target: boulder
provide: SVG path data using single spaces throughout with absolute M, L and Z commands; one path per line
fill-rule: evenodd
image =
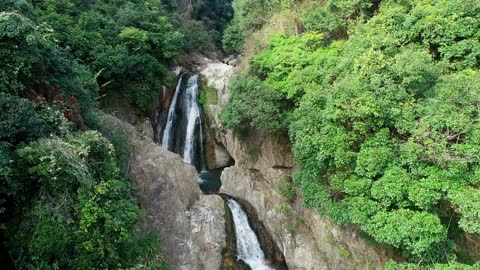
M 120 134 L 128 136 L 132 148 L 128 174 L 132 182 L 133 188 L 138 197 L 143 215 L 142 220 L 138 227 L 140 233 L 151 231 L 158 232 L 162 237 L 162 247 L 165 259 L 172 269 L 198 270 L 209 269 L 220 269 L 222 258 L 222 250 L 225 245 L 225 226 L 223 200 L 217 195 L 203 195 L 198 186 L 198 176 L 194 167 L 185 163 L 179 155 L 164 150 L 151 140 L 151 133 L 141 134 L 133 127 L 110 115 L 99 113 L 100 121 L 104 127 L 113 128 Z

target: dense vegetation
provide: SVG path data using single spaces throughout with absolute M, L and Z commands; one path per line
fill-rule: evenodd
M 437 268 L 463 269 L 469 267 L 452 262 L 474 263 L 455 246 L 455 240 L 467 233 L 480 235 L 480 140 L 480 7 L 480 1 L 440 1 L 414 0 L 356 1 L 352 0 L 328 1 L 321 5 L 314 1 L 263 1 L 235 0 L 236 14 L 224 37 L 224 47 L 233 51 L 242 49 L 245 36 L 263 27 L 268 14 L 283 9 L 293 9 L 298 13 L 301 32 L 292 36 L 284 33 L 270 34 L 268 44 L 255 55 L 250 57 L 249 69 L 230 84 L 231 100 L 220 116 L 227 127 L 240 129 L 252 126 L 280 134 L 289 134 L 296 160 L 301 167 L 294 179 L 303 196 L 305 205 L 315 209 L 342 225 L 358 224 L 366 238 L 394 247 L 408 261 L 415 264 L 400 266 L 414 268 L 438 263 Z M 389 269 L 397 267 L 390 263 Z
M 100 127 L 95 114 L 99 104 L 113 101 L 128 105 L 137 113 L 145 115 L 155 104 L 162 85 L 169 85 L 172 79 L 167 72 L 180 53 L 214 48 L 220 39 L 219 35 L 233 15 L 228 1 L 195 1 L 195 8 L 189 11 L 189 19 L 184 19 L 178 11 L 177 1 L 157 0 L 118 0 L 112 1 L 54 0 L 38 1 L 16 0 L 1 0 L 0 5 L 0 222 L 2 251 L 0 261 L 5 268 L 24 269 L 163 269 L 167 267 L 162 258 L 159 235 L 153 232 L 135 233 L 135 227 L 140 218 L 140 211 L 124 170 L 120 169 L 129 155 L 127 138 L 108 131 L 109 127 Z M 215 35 L 208 33 L 212 29 L 218 31 Z M 205 7 L 217 7 L 211 11 Z

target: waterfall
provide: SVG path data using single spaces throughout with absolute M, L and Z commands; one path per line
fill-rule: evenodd
M 198 74 L 192 74 L 188 79 L 187 83 L 183 83 L 185 75 L 181 75 L 176 86 L 176 90 L 169 109 L 167 119 L 162 138 L 162 148 L 175 152 L 181 155 L 185 162 L 195 166 L 200 171 L 204 171 L 206 166 L 204 146 L 204 133 L 202 113 L 199 103 L 200 84 Z
M 232 213 L 236 238 L 237 252 L 237 259 L 242 260 L 254 270 L 268 270 L 273 269 L 265 264 L 265 256 L 257 237 L 255 233 L 251 228 L 249 224 L 247 215 L 241 207 L 236 201 L 232 199 L 228 199 L 227 203 Z
M 180 76 L 168 113 L 167 121 L 164 130 L 162 141 L 162 147 L 167 150 L 174 151 L 182 156 L 185 162 L 195 166 L 199 174 L 199 180 L 200 187 L 209 188 L 213 187 L 218 191 L 221 185 L 220 178 L 221 171 L 206 171 L 206 153 L 204 145 L 205 134 L 204 125 L 203 111 L 199 103 L 199 98 L 201 85 L 198 74 Z M 236 237 L 237 255 L 237 260 L 241 260 L 248 265 L 254 270 L 273 270 L 274 268 L 265 264 L 265 255 L 255 233 L 250 226 L 247 215 L 238 203 L 232 199 L 226 199 L 227 204 L 232 213 L 234 229 Z M 186 83 L 181 81 L 185 79 Z
M 198 73 L 189 78 L 187 86 L 185 93 L 185 105 L 187 120 L 187 127 L 185 137 L 183 158 L 186 162 L 190 164 L 194 164 L 197 152 L 195 148 L 197 139 L 196 134 L 197 126 L 199 127 L 198 130 L 200 141 L 200 148 L 199 150 L 200 156 L 203 156 L 204 151 L 203 146 L 203 125 L 201 121 L 201 110 L 198 102 L 199 98 L 199 88 Z M 203 170 L 205 169 L 203 160 L 201 160 L 200 169 Z
M 162 148 L 166 150 L 171 150 L 172 148 L 172 136 L 171 136 L 173 128 L 173 124 L 175 119 L 175 111 L 177 107 L 178 97 L 180 93 L 182 83 L 183 75 L 184 74 L 182 74 L 179 79 L 176 88 L 174 96 L 171 104 L 169 110 L 166 125 L 164 129 L 162 141 Z

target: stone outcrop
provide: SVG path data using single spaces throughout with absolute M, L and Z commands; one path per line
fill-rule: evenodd
M 388 258 L 386 250 L 369 246 L 366 242 L 357 235 L 355 228 L 344 228 L 335 224 L 328 218 L 319 216 L 311 210 L 303 208 L 301 198 L 297 198 L 293 203 L 282 196 L 279 190 L 281 185 L 289 180 L 294 170 L 293 156 L 287 138 L 275 138 L 263 131 L 251 129 L 247 135 L 243 134 L 241 139 L 231 130 L 223 128 L 218 116 L 220 109 L 228 100 L 229 95 L 226 86 L 231 75 L 230 71 L 226 73 L 227 77 L 221 77 L 222 72 L 210 72 L 217 69 L 229 70 L 221 64 L 209 61 L 204 62 L 203 74 L 209 85 L 217 87 L 220 104 L 216 105 L 211 105 L 207 114 L 210 118 L 210 130 L 214 131 L 214 139 L 216 143 L 223 145 L 228 153 L 235 161 L 235 165 L 225 169 L 222 175 L 222 187 L 220 192 L 228 194 L 246 201 L 253 206 L 259 218 L 267 228 L 277 245 L 283 253 L 289 268 L 299 270 L 334 269 L 380 269 Z
M 206 131 L 206 155 L 208 170 L 214 170 L 219 168 L 223 168 L 235 164 L 233 159 L 223 145 L 215 140 L 214 132 L 211 129 Z
M 159 232 L 162 237 L 162 245 L 165 259 L 172 269 L 198 270 L 209 269 L 220 269 L 222 258 L 222 249 L 225 245 L 225 231 L 224 206 L 222 198 L 216 195 L 202 195 L 197 183 L 198 176 L 194 167 L 187 164 L 176 154 L 163 150 L 151 140 L 152 133 L 144 130 L 143 135 L 135 130 L 132 126 L 124 123 L 116 118 L 100 113 L 100 119 L 104 128 L 115 129 L 115 133 L 128 135 L 130 143 L 133 147 L 129 167 L 129 174 L 135 191 L 138 196 L 143 214 L 143 219 L 138 228 L 140 233 L 151 231 Z
M 208 128 L 206 134 L 206 154 L 208 166 L 208 169 L 212 170 L 218 168 L 222 168 L 228 166 L 233 165 L 233 160 L 229 152 L 225 149 L 224 145 L 215 134 L 215 122 L 211 120 L 221 106 L 227 103 L 229 98 L 227 86 L 230 79 L 234 73 L 234 69 L 235 59 L 232 57 L 228 57 L 223 60 L 217 60 L 198 55 L 192 58 L 194 67 L 200 74 L 208 86 L 216 88 L 218 91 L 218 104 L 211 104 L 205 113 L 206 113 Z

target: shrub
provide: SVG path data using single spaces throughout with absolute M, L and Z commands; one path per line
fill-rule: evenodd
M 281 195 L 287 199 L 292 202 L 296 199 L 296 191 L 294 186 L 291 180 L 289 179 L 287 179 L 280 183 L 278 189 Z
M 284 110 L 286 103 L 281 94 L 265 86 L 261 81 L 254 77 L 250 76 L 240 77 L 234 79 L 229 86 L 232 97 L 226 107 L 221 111 L 220 116 L 221 120 L 227 128 L 237 128 L 241 126 L 247 126 L 251 125 L 265 129 L 271 132 L 277 132 L 285 130 L 287 119 L 286 110 Z
M 244 39 L 243 33 L 240 27 L 240 23 L 238 19 L 236 19 L 231 22 L 225 30 L 223 34 L 222 44 L 222 48 L 227 52 L 232 53 L 240 53 L 242 49 L 243 45 Z

